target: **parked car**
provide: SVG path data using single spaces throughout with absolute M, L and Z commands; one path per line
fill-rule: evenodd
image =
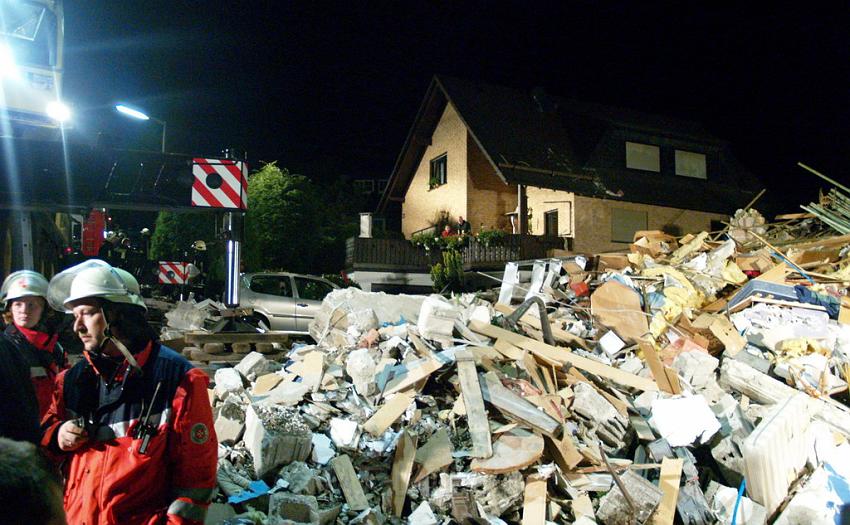
M 255 317 L 272 330 L 301 334 L 307 334 L 309 324 L 315 316 L 325 296 L 339 286 L 327 280 L 316 276 L 277 272 L 259 272 L 243 274 L 240 281 L 240 306 L 253 308 Z

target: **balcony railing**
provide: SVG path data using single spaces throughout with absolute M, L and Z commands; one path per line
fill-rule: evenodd
M 432 264 L 442 261 L 441 249 L 432 249 L 428 251 L 421 247 L 414 246 L 410 241 L 398 239 L 348 238 L 346 246 L 346 267 L 351 270 L 427 272 Z M 466 245 L 460 248 L 465 270 L 480 270 L 501 269 L 506 262 L 542 258 L 546 256 L 548 250 L 564 248 L 565 240 L 559 237 L 537 236 L 524 236 L 508 234 L 496 245 L 486 246 L 471 237 Z

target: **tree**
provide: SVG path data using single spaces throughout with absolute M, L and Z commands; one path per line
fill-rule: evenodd
M 184 260 L 187 252 L 194 241 L 203 240 L 208 243 L 213 242 L 215 235 L 215 226 L 216 214 L 209 212 L 181 213 L 167 212 L 163 211 L 158 214 L 151 240 L 150 253 L 153 260 Z
M 280 168 L 273 162 L 265 165 L 249 177 L 249 208 L 245 218 L 245 264 L 248 271 L 270 270 L 274 269 L 310 273 L 318 272 L 316 263 L 322 254 L 322 223 L 326 209 L 319 199 L 319 192 L 307 177 L 290 174 L 288 170 Z

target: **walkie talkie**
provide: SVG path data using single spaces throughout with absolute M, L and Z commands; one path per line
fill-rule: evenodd
M 142 440 L 141 444 L 138 450 L 139 454 L 145 455 L 151 438 L 156 435 L 158 426 L 150 422 L 151 413 L 159 393 L 161 385 L 161 381 L 158 382 L 149 406 L 144 417 L 136 428 L 134 434 L 134 438 L 141 438 Z

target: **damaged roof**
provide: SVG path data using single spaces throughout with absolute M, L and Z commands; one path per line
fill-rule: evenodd
M 434 76 L 400 154 L 379 205 L 379 211 L 385 209 L 387 201 L 402 201 L 447 103 L 451 103 L 466 126 L 471 140 L 478 146 L 503 182 L 568 191 L 584 196 L 696 210 L 729 213 L 744 205 L 755 196 L 759 182 L 732 157 L 728 142 L 713 136 L 700 123 L 553 96 L 540 89 L 526 91 L 443 76 Z M 662 171 L 658 173 L 625 168 L 625 141 L 661 146 Z M 673 149 L 706 154 L 708 180 L 673 175 Z

